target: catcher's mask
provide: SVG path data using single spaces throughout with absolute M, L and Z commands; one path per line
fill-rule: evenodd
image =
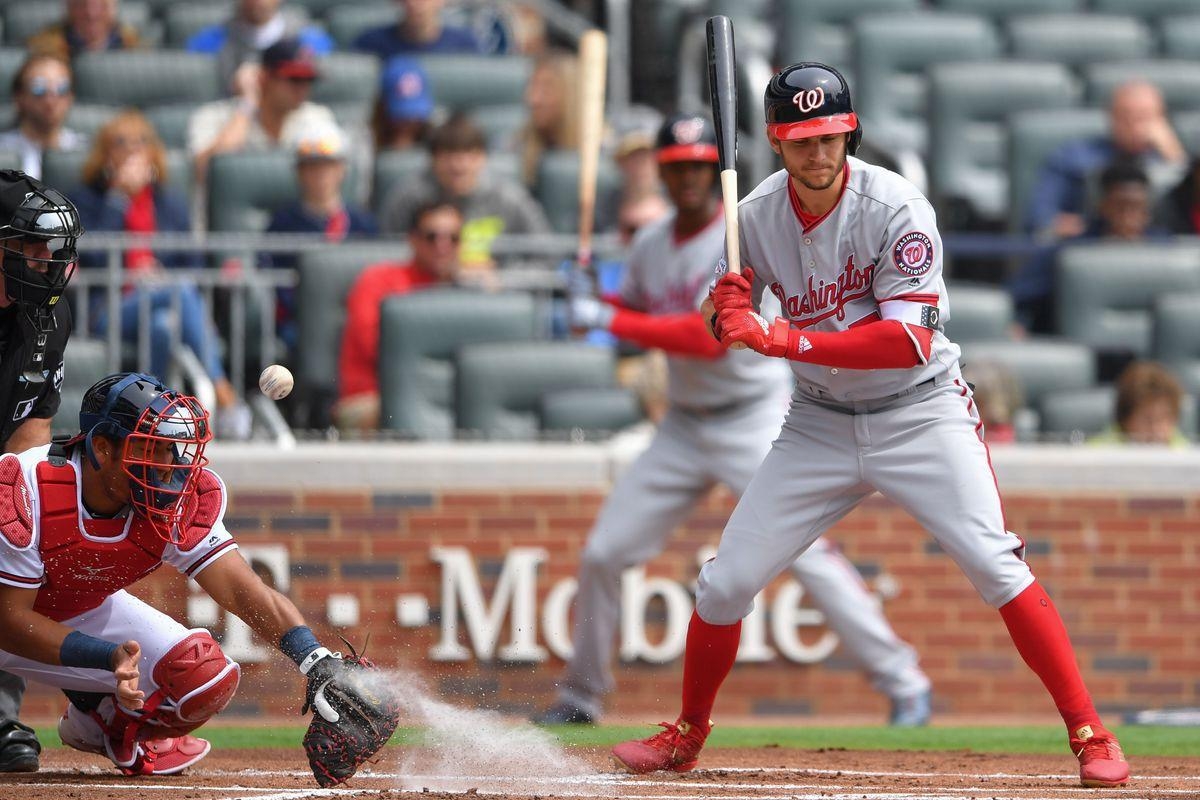
M 201 469 L 209 462 L 203 451 L 212 436 L 207 412 L 196 398 L 169 389 L 153 376 L 139 373 L 118 373 L 102 379 L 86 391 L 80 410 L 80 433 L 74 441 L 82 440 L 92 467 L 101 469 L 94 450 L 94 437 L 103 436 L 119 444 L 121 465 L 130 485 L 130 504 L 136 513 L 148 520 L 159 536 L 172 543 L 178 543 L 195 514 L 198 499 L 197 487 Z
M 54 305 L 59 301 L 75 269 L 78 257 L 75 244 L 83 231 L 76 207 L 64 194 L 17 170 L 0 170 L 0 246 L 6 296 L 26 313 L 42 331 L 48 330 Z

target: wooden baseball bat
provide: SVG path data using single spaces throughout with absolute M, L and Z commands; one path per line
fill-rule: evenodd
M 590 270 L 592 259 L 592 239 L 595 217 L 596 193 L 601 139 L 604 125 L 604 107 L 607 58 L 607 37 L 603 31 L 594 29 L 585 32 L 581 38 L 579 51 L 580 109 L 579 142 L 579 211 L 577 261 L 582 268 Z
M 733 26 L 728 16 L 718 15 L 709 18 L 706 25 L 709 86 L 713 122 L 717 138 L 719 170 L 725 225 L 726 263 L 729 271 L 735 274 L 741 273 L 738 213 L 738 184 L 736 166 L 737 142 L 737 91 Z M 746 345 L 736 341 L 730 349 L 744 349 Z
M 710 99 L 714 126 L 717 137 L 719 167 L 726 231 L 726 259 L 729 270 L 737 275 L 741 273 L 737 208 L 738 198 L 736 162 L 737 146 L 737 90 L 735 66 L 734 34 L 731 20 L 727 16 L 719 15 L 708 19 L 706 27 Z

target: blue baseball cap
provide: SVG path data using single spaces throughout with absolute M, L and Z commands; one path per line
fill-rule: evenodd
M 418 60 L 406 57 L 395 57 L 388 61 L 383 73 L 381 89 L 385 102 L 385 109 L 388 116 L 392 121 L 407 120 L 427 120 L 433 114 L 434 102 L 427 75 L 425 71 Z

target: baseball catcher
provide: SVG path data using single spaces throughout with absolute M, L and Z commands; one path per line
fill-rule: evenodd
M 344 782 L 354 775 L 359 766 L 376 754 L 388 741 L 398 724 L 398 705 L 390 696 L 378 671 L 372 663 L 360 655 L 343 639 L 352 654 L 348 657 L 319 646 L 299 666 L 308 679 L 307 694 L 302 713 L 313 710 L 313 717 L 303 741 L 312 771 L 319 785 L 324 788 Z

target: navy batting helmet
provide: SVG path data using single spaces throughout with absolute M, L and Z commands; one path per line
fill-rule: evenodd
M 677 113 L 668 117 L 660 128 L 656 141 L 657 162 L 662 163 L 693 161 L 718 163 L 718 152 L 715 132 L 708 118 L 702 115 Z
M 195 398 L 169 389 L 153 376 L 139 373 L 117 373 L 101 379 L 86 391 L 80 407 L 80 439 L 84 439 L 87 455 L 94 468 L 101 469 L 93 448 L 93 438 L 99 435 L 119 443 L 121 450 L 121 465 L 128 478 L 131 491 L 130 503 L 135 511 L 151 522 L 155 530 L 168 541 L 177 541 L 181 531 L 189 524 L 197 503 L 197 487 L 201 469 L 208 463 L 203 450 L 212 437 L 207 410 Z
M 847 143 L 847 154 L 854 154 L 861 140 L 862 129 L 857 116 L 853 109 L 849 87 L 843 76 L 834 68 L 818 62 L 802 62 L 790 66 L 775 74 L 768 83 L 764 96 L 765 117 L 768 131 L 780 140 L 794 140 L 845 132 L 850 134 Z

